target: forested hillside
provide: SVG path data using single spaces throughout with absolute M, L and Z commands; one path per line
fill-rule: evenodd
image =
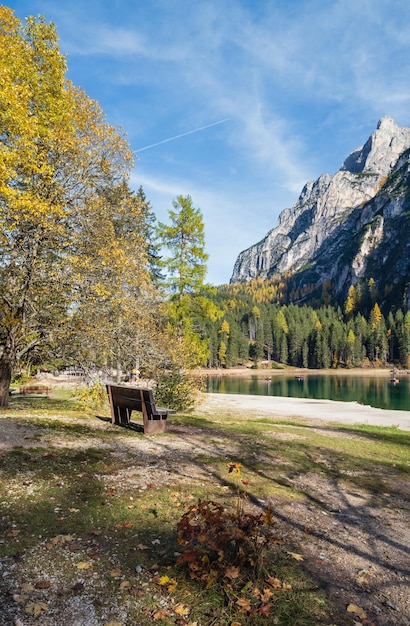
M 404 367 L 410 367 L 410 311 L 404 312 L 400 309 L 383 315 L 376 300 L 378 292 L 372 279 L 358 294 L 353 287 L 343 307 L 333 307 L 324 303 L 316 308 L 305 305 L 283 304 L 285 283 L 257 280 L 242 284 L 238 283 L 219 287 L 209 296 L 221 312 L 220 317 L 215 321 L 197 318 L 196 323 L 209 343 L 209 367 L 228 367 L 253 361 L 255 366 L 261 361 L 306 368 L 352 367 L 394 364 Z

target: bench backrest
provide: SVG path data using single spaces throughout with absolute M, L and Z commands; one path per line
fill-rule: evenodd
M 152 390 L 145 388 L 138 388 L 125 386 L 111 385 L 107 385 L 107 392 L 110 395 L 115 406 L 122 408 L 128 408 L 139 411 L 144 413 L 144 409 L 146 410 L 148 417 L 156 413 L 156 408 Z
M 129 387 L 123 386 L 107 385 L 107 390 L 109 394 L 111 394 L 112 399 L 115 405 L 124 408 L 132 408 L 138 411 L 142 411 L 142 405 L 140 389 Z

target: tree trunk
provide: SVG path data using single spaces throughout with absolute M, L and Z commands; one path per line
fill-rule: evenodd
M 8 354 L 3 354 L 0 358 L 0 407 L 8 407 L 9 395 L 9 391 L 12 374 L 12 364 L 7 355 Z

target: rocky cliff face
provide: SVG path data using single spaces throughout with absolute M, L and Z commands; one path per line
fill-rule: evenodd
M 381 290 L 388 291 L 396 285 L 400 290 L 400 297 L 410 304 L 405 285 L 409 282 L 410 260 L 410 129 L 398 127 L 390 117 L 383 117 L 365 145 L 355 150 L 346 160 L 338 172 L 332 176 L 325 174 L 315 181 L 307 183 L 293 208 L 284 210 L 279 217 L 278 225 L 259 243 L 240 253 L 234 267 L 231 282 L 247 281 L 257 277 L 265 279 L 288 272 L 299 275 L 300 283 L 320 286 L 324 281 L 333 280 L 336 294 L 344 295 L 350 285 L 372 276 Z

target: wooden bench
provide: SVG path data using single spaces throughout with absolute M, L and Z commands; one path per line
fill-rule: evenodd
M 157 407 L 155 403 L 152 390 L 145 388 L 139 388 L 121 385 L 115 385 L 107 384 L 106 387 L 111 409 L 111 420 L 113 424 L 126 425 L 130 423 L 132 410 L 142 412 L 144 434 L 149 435 L 165 431 L 167 415 L 177 413 L 172 409 Z
M 26 385 L 24 386 L 20 386 L 19 391 L 19 393 L 23 395 L 32 394 L 39 394 L 43 395 L 44 394 L 48 396 L 49 395 L 51 391 L 51 387 L 50 387 L 46 385 Z

